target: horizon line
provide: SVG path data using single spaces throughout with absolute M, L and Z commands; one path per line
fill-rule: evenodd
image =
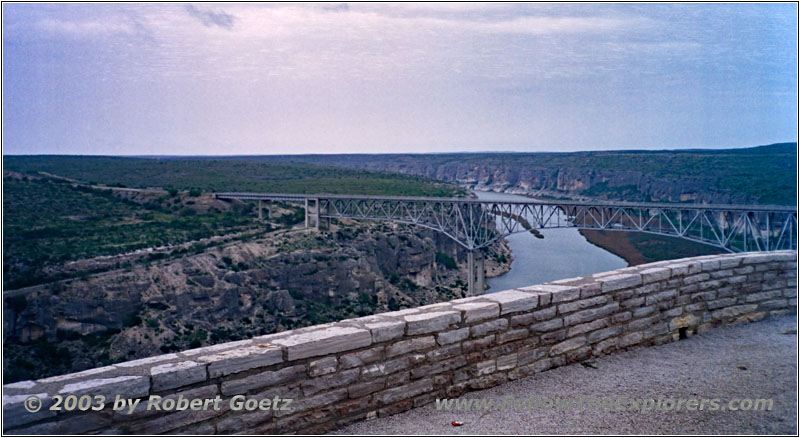
M 351 152 L 339 153 L 309 153 L 289 154 L 285 153 L 275 154 L 118 154 L 54 154 L 50 153 L 12 154 L 3 153 L 3 157 L 30 156 L 95 157 L 142 158 L 172 158 L 213 157 L 225 158 L 234 157 L 267 157 L 338 156 L 349 155 L 353 156 L 398 155 L 462 155 L 485 154 L 567 154 L 619 152 L 624 153 L 693 152 L 719 152 L 751 149 L 784 145 L 797 145 L 797 140 L 752 146 L 729 147 L 715 148 L 688 148 L 666 149 L 618 149 L 563 151 L 494 151 L 490 150 L 482 151 L 429 152 L 400 152 L 378 153 Z

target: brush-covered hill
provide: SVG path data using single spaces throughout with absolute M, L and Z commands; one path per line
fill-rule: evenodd
M 589 197 L 614 200 L 666 202 L 747 203 L 790 205 L 796 204 L 797 143 L 782 143 L 770 145 L 737 149 L 707 149 L 640 151 L 635 150 L 562 153 L 474 153 L 428 154 L 338 155 L 319 155 L 250 157 L 251 160 L 277 162 L 316 163 L 361 169 L 404 173 L 472 186 L 476 189 L 556 197 Z

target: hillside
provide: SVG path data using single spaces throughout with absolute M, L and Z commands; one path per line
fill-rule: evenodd
M 44 172 L 92 184 L 98 183 L 117 187 L 194 189 L 203 192 L 237 191 L 384 195 L 409 196 L 451 196 L 460 192 L 456 187 L 419 176 L 393 174 L 324 166 L 324 161 L 318 164 L 269 162 L 240 159 L 217 159 L 205 157 L 187 158 L 147 158 L 84 156 L 3 156 L 4 170 L 26 174 Z
M 118 158 L 111 157 L 13 156 L 4 158 L 3 199 L 3 250 L 4 289 L 11 289 L 118 268 L 134 262 L 181 256 L 221 242 L 220 236 L 252 238 L 276 228 L 288 228 L 304 219 L 302 208 L 285 204 L 277 211 L 273 225 L 255 223 L 255 203 L 225 202 L 213 199 L 210 192 L 217 190 L 293 192 L 365 193 L 377 195 L 452 196 L 462 193 L 455 186 L 418 177 L 293 163 L 259 163 L 225 160 Z M 157 188 L 152 190 L 127 190 L 122 187 Z M 125 256 L 139 251 L 138 256 Z
M 325 155 L 242 157 L 253 161 L 319 163 L 354 168 L 417 175 L 472 186 L 477 189 L 555 197 L 592 197 L 614 200 L 637 201 L 726 203 L 748 203 L 790 205 L 796 204 L 797 143 L 783 143 L 742 149 L 641 151 L 615 151 L 560 153 L 479 153 L 368 155 Z

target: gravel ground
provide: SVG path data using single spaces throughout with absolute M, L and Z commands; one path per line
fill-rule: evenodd
M 392 416 L 356 423 L 332 433 L 339 434 L 680 434 L 782 434 L 797 435 L 797 326 L 795 314 L 760 322 L 716 328 L 682 341 L 658 346 L 635 349 L 594 360 L 592 368 L 574 364 L 484 390 L 464 394 L 461 399 L 491 398 L 501 402 L 507 396 L 529 400 L 532 396 L 575 399 L 579 396 L 646 398 L 717 398 L 722 400 L 719 411 L 695 410 L 635 412 L 574 409 L 557 411 L 540 409 L 458 412 L 437 411 L 433 404 Z M 772 411 L 734 411 L 721 409 L 733 398 L 774 399 Z M 462 422 L 460 427 L 451 426 L 453 419 Z

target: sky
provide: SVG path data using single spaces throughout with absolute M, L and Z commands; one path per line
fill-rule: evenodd
M 745 147 L 797 140 L 798 119 L 797 58 L 797 4 L 502 4 L 468 3 L 353 4 L 113 3 L 2 4 L 2 153 L 6 154 L 201 155 L 495 151 L 553 151 Z

